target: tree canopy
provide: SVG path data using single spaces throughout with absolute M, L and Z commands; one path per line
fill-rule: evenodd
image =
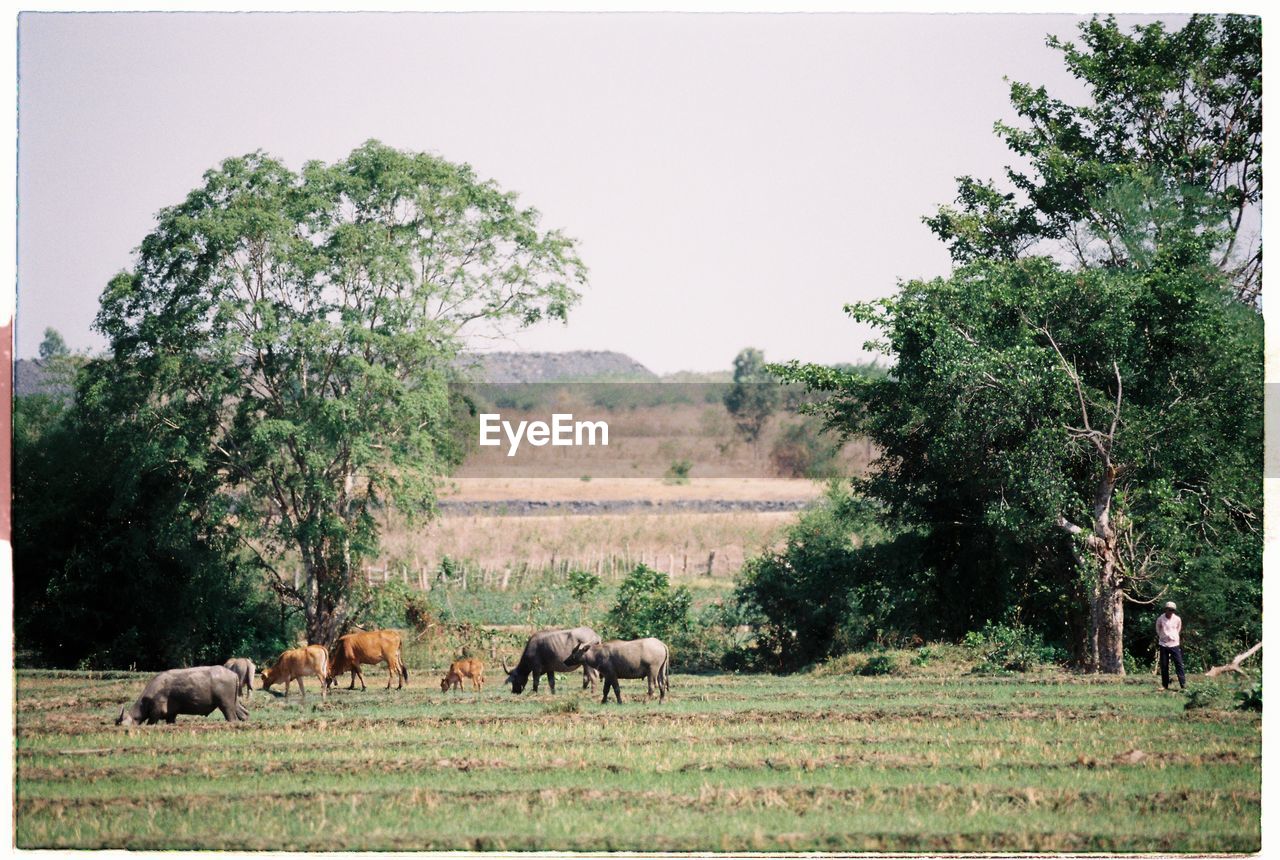
M 282 598 L 303 611 L 310 641 L 330 642 L 343 630 L 352 609 L 348 601 L 360 561 L 375 551 L 378 533 L 374 512 L 387 503 L 413 515 L 432 511 L 435 478 L 450 465 L 448 371 L 467 331 L 565 319 L 586 276 L 572 241 L 557 230 L 540 230 L 538 211 L 518 206 L 516 196 L 462 166 L 428 154 L 401 152 L 371 140 L 334 165 L 309 161 L 298 174 L 262 152 L 226 160 L 180 203 L 159 212 L 155 229 L 143 239 L 134 269 L 116 276 L 104 292 L 96 327 L 108 337 L 114 370 L 134 389 L 141 421 L 169 459 L 215 475 L 235 501 L 242 543 L 257 553 Z
M 1261 291 L 1262 99 L 1260 18 L 1240 15 L 1194 15 L 1182 28 L 1170 31 L 1161 21 L 1123 32 L 1112 16 L 1080 24 L 1080 43 L 1050 37 L 1047 44 L 1061 53 L 1067 70 L 1084 85 L 1090 99 L 1079 106 L 1052 96 L 1045 87 L 1016 81 L 1010 85 L 1011 102 L 1022 124 L 996 123 L 996 131 L 1024 166 L 1006 168 L 1009 191 L 988 180 L 960 177 L 956 201 L 925 220 L 959 262 L 1020 256 L 1042 240 L 1052 240 L 1080 265 L 1119 265 L 1149 256 L 1170 230 L 1196 229 L 1213 238 L 1213 258 L 1240 302 L 1255 305 Z
M 1206 659 L 1224 658 L 1260 634 L 1263 323 L 1256 310 L 1262 249 L 1250 239 L 1249 214 L 1260 208 L 1260 25 L 1256 18 L 1196 16 L 1174 33 L 1157 22 L 1123 34 L 1111 17 L 1084 23 L 1079 45 L 1050 39 L 1092 98 L 1085 106 L 1070 105 L 1026 84 L 1012 84 L 1013 104 L 1027 127 L 997 125 L 997 131 L 1029 167 L 1007 171 L 1014 192 L 962 176 L 957 204 L 925 220 L 948 245 L 958 266 L 949 278 L 904 283 L 893 298 L 846 307 L 850 316 L 879 330 L 874 347 L 893 360 L 887 376 L 873 379 L 795 362 L 774 369 L 783 378 L 831 395 L 820 408 L 830 427 L 871 438 L 882 454 L 856 489 L 884 507 L 897 535 L 875 546 L 877 566 L 838 562 L 857 573 L 850 594 L 890 593 L 899 608 L 873 621 L 906 617 L 916 630 L 958 636 L 990 621 L 1032 624 L 1038 632 L 1070 646 L 1079 665 L 1123 674 L 1125 655 L 1152 648 L 1147 624 L 1136 635 L 1124 618 L 1163 597 L 1191 606 L 1186 639 Z M 1069 259 L 1048 257 L 1044 239 L 1069 249 Z

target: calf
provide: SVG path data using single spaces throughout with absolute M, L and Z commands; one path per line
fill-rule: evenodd
M 584 665 L 596 669 L 604 680 L 604 696 L 601 703 L 607 703 L 610 687 L 614 690 L 616 701 L 621 703 L 620 688 L 618 682 L 620 678 L 633 679 L 646 678 L 648 682 L 648 695 L 651 699 L 656 685 L 662 703 L 669 688 L 669 648 L 655 637 L 628 641 L 616 640 L 601 644 L 579 644 L 565 661 L 568 666 Z
M 130 726 L 145 724 L 152 725 L 162 720 L 171 725 L 179 714 L 206 716 L 216 710 L 220 710 L 229 723 L 248 719 L 248 711 L 238 700 L 239 679 L 234 672 L 219 666 L 206 666 L 165 671 L 153 677 L 132 707 L 123 706 L 115 724 Z
M 478 691 L 483 690 L 484 680 L 484 666 L 480 660 L 473 658 L 465 658 L 452 663 L 441 681 L 442 692 L 446 692 L 452 687 L 460 690 L 463 678 L 471 679 L 473 690 Z
M 273 666 L 262 671 L 262 689 L 267 690 L 274 684 L 283 683 L 287 698 L 290 683 L 296 680 L 301 694 L 305 701 L 305 690 L 303 684 L 303 678 L 308 675 L 315 675 L 320 682 L 322 698 L 326 695 L 326 681 L 329 669 L 327 651 L 321 645 L 310 645 L 284 651 Z
M 397 689 L 408 683 L 408 673 L 401 656 L 401 636 L 396 630 L 384 629 L 372 631 L 352 633 L 341 637 L 333 647 L 326 685 L 336 684 L 341 674 L 350 670 L 352 677 L 348 689 L 354 689 L 356 679 L 359 678 L 362 690 L 366 689 L 364 679 L 359 667 L 363 664 L 375 664 L 386 661 L 389 673 L 387 689 L 391 686 L 392 679 L 397 680 Z
M 240 683 L 240 689 L 244 690 L 246 699 L 251 697 L 252 687 L 252 680 L 256 673 L 255 664 L 247 658 L 233 658 L 226 661 L 223 665 L 238 676 Z

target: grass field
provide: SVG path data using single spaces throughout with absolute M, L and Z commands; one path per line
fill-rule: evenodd
M 509 695 L 495 669 L 483 694 L 441 694 L 435 670 L 411 665 L 413 687 L 386 692 L 371 671 L 368 692 L 337 690 L 326 701 L 253 693 L 250 722 L 232 727 L 215 718 L 181 717 L 176 725 L 124 730 L 110 725 L 122 703 L 136 696 L 147 675 L 20 672 L 17 677 L 16 836 L 18 847 L 287 850 L 507 850 L 1147 851 L 1245 852 L 1259 849 L 1261 725 L 1256 716 L 1221 710 L 1183 711 L 1183 696 L 1158 692 L 1149 677 L 1103 680 L 1067 676 L 870 678 L 827 672 L 786 677 L 673 675 L 671 699 L 663 705 L 643 701 L 643 681 L 623 682 L 623 706 L 604 706 L 566 677 L 557 695 Z

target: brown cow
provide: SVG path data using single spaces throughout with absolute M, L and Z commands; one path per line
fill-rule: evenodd
M 473 658 L 465 658 L 452 663 L 441 681 L 442 692 L 447 692 L 451 687 L 461 690 L 462 679 L 467 678 L 471 679 L 473 690 L 478 691 L 483 690 L 484 680 L 484 666 L 480 660 Z
M 285 686 L 285 694 L 287 698 L 290 681 L 297 681 L 301 695 L 305 701 L 305 690 L 303 684 L 303 678 L 308 675 L 314 675 L 320 680 L 322 699 L 326 694 L 326 681 L 329 670 L 329 663 L 327 651 L 321 645 L 308 645 L 283 652 L 273 666 L 262 671 L 262 689 L 267 690 L 274 684 L 283 682 Z
M 389 675 L 386 689 L 390 688 L 392 679 L 397 680 L 397 689 L 408 683 L 408 672 L 401 658 L 401 636 L 396 630 L 385 629 L 365 632 L 351 633 L 341 637 L 332 649 L 326 685 L 336 684 L 341 674 L 350 670 L 352 679 L 348 689 L 354 689 L 356 679 L 359 678 L 362 690 L 367 689 L 359 665 L 386 662 Z

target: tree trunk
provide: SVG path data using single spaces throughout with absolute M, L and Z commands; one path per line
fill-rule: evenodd
M 1088 660 L 1086 670 L 1106 674 L 1125 675 L 1123 655 L 1124 601 L 1123 583 L 1116 533 L 1110 522 L 1110 505 L 1120 471 L 1109 462 L 1104 465 L 1103 474 L 1095 493 L 1092 529 L 1083 540 L 1091 555 L 1096 576 L 1089 589 L 1089 627 L 1087 644 Z M 1074 536 L 1083 534 L 1085 530 L 1060 516 L 1058 525 Z M 1087 564 L 1087 557 L 1076 554 L 1077 564 Z
M 1096 671 L 1105 674 L 1125 674 L 1123 656 L 1124 599 L 1115 530 L 1110 523 L 1110 506 L 1119 471 L 1113 464 L 1107 463 L 1095 495 L 1093 533 L 1089 538 L 1088 545 L 1095 555 L 1098 569 L 1095 597 L 1096 608 L 1093 619 L 1097 646 Z

